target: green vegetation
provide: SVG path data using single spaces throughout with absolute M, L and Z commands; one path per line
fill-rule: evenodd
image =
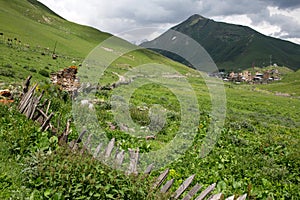
M 162 199 L 166 198 L 160 194 L 156 194 L 150 186 L 152 185 L 151 179 L 141 176 L 127 176 L 121 172 L 114 170 L 98 161 L 94 160 L 88 155 L 82 156 L 78 153 L 71 152 L 67 147 L 58 147 L 57 142 L 57 137 L 48 132 L 40 132 L 38 126 L 17 111 L 14 104 L 11 108 L 0 104 L 0 121 L 1 119 L 0 144 L 1 149 L 0 156 L 0 199 L 21 199 L 25 198 L 38 199 L 84 199 L 88 197 L 95 199 Z M 54 99 L 62 105 L 70 105 L 70 102 L 65 103 L 61 100 Z M 60 112 L 56 112 L 57 116 L 62 110 L 67 114 L 63 107 L 59 107 Z M 51 110 L 55 110 L 55 106 L 52 106 Z M 74 133 L 73 137 L 78 134 Z
M 7 42 L 7 39 L 13 39 L 12 44 L 16 44 L 23 47 L 29 45 L 29 49 L 35 49 L 39 48 L 47 53 L 48 51 L 53 52 L 56 41 L 57 42 L 56 49 L 56 53 L 60 54 L 62 51 L 64 55 L 83 57 L 102 41 L 110 36 L 110 34 L 101 32 L 93 28 L 76 24 L 65 20 L 49 11 L 44 5 L 35 0 L 26 1 L 10 0 L 12 1 L 0 0 L 0 31 L 3 35 L 0 40 Z
M 296 71 L 298 72 L 288 73 L 282 77 L 282 80 L 274 82 L 274 83 L 266 85 L 261 85 L 255 86 L 260 89 L 257 91 L 263 91 L 261 92 L 267 91 L 279 96 L 289 96 L 300 99 L 300 70 Z
M 248 193 L 249 199 L 296 199 L 299 195 L 300 144 L 299 81 L 299 71 L 284 74 L 281 81 L 266 85 L 237 85 L 229 83 L 225 84 L 227 102 L 226 121 L 215 147 L 209 155 L 204 158 L 199 157 L 203 140 L 207 133 L 212 117 L 210 113 L 211 107 L 210 96 L 206 85 L 198 72 L 147 50 L 139 50 L 123 55 L 110 66 L 99 81 L 102 86 L 117 81 L 118 77 L 115 73 L 122 75 L 145 63 L 156 63 L 170 66 L 187 79 L 195 91 L 199 104 L 200 112 L 199 127 L 195 127 L 197 132 L 193 145 L 178 159 L 163 168 L 170 168 L 170 178 L 175 178 L 175 186 L 179 186 L 190 174 L 196 174 L 194 182 L 198 182 L 204 187 L 216 182 L 218 187 L 214 193 L 222 191 L 225 195 Z M 171 195 L 162 196 L 151 188 L 153 180 L 163 169 L 156 170 L 148 178 L 143 175 L 135 176 L 127 176 L 122 172 L 111 168 L 85 154 L 83 156 L 69 151 L 66 147 L 57 145 L 58 136 L 50 132 L 40 132 L 37 124 L 28 120 L 16 110 L 18 97 L 15 103 L 8 105 L 0 105 L 0 199 L 20 199 L 24 198 L 41 199 L 165 199 Z M 32 46 L 39 44 L 44 47 L 53 45 L 58 40 L 57 52 L 60 56 L 55 61 L 51 57 L 51 52 L 42 56 L 42 52 L 29 49 L 18 48 L 16 44 L 10 45 L 3 41 L 0 45 L 1 53 L 0 74 L 1 88 L 12 87 L 19 88 L 23 79 L 32 74 L 34 83 L 39 82 L 37 92 L 45 91 L 45 98 L 51 99 L 50 111 L 55 113 L 52 122 L 55 126 L 60 122 L 57 132 L 62 133 L 66 120 L 72 118 L 72 103 L 67 93 L 50 84 L 48 74 L 71 65 L 74 58 L 78 65 L 90 50 L 108 35 L 92 29 L 67 22 L 52 13 L 36 1 L 23 1 L 17 4 L 17 1 L 0 1 L 1 17 L 0 30 L 4 32 L 5 36 L 23 38 Z M 129 101 L 130 115 L 134 122 L 142 127 L 157 130 L 155 140 L 147 140 L 143 137 L 134 137 L 118 126 L 112 111 L 111 97 L 115 90 L 98 90 L 94 96 L 100 101 L 95 106 L 100 125 L 109 139 L 116 138 L 116 145 L 125 150 L 138 147 L 142 153 L 160 149 L 172 139 L 178 130 L 181 119 L 180 103 L 171 89 L 151 82 L 135 90 Z M 151 119 L 150 111 L 157 103 L 166 110 L 164 115 L 151 116 L 153 120 L 162 121 L 161 116 L 165 117 L 165 124 L 156 123 L 159 127 L 150 127 Z M 173 81 L 174 91 L 187 96 L 191 94 L 180 87 L 180 82 Z M 34 28 L 30 36 L 21 28 L 17 28 L 9 20 L 13 19 L 20 27 L 25 26 Z M 78 131 L 72 122 L 70 140 L 78 138 Z M 42 20 L 45 15 L 54 21 L 51 25 Z M 292 96 L 275 96 L 276 92 L 288 93 Z M 123 85 L 120 89 L 125 90 L 131 85 Z M 72 30 L 69 37 L 65 36 L 67 30 Z M 29 9 L 26 15 L 21 11 Z M 86 37 L 87 32 L 93 37 Z

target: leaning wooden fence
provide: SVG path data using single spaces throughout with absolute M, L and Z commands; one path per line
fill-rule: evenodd
M 50 121 L 54 114 L 53 112 L 49 114 L 48 114 L 51 102 L 52 101 L 47 99 L 42 102 L 43 103 L 40 102 L 44 94 L 44 90 L 39 96 L 36 96 L 35 91 L 38 84 L 36 84 L 30 88 L 29 88 L 31 76 L 29 76 L 26 80 L 23 86 L 23 93 L 20 100 L 18 108 L 20 112 L 24 114 L 29 119 L 31 119 L 40 123 L 41 125 L 41 131 L 45 131 L 53 127 L 50 122 Z
M 52 101 L 47 99 L 41 102 L 44 92 L 38 95 L 35 92 L 37 84 L 29 88 L 31 76 L 29 76 L 26 80 L 23 87 L 23 93 L 20 100 L 18 108 L 20 112 L 24 114 L 29 119 L 36 121 L 41 124 L 40 130 L 45 131 L 49 129 L 55 129 L 50 121 L 54 114 L 53 112 L 48 114 L 51 102 Z M 91 142 L 92 133 L 88 136 L 81 148 L 79 145 L 87 131 L 86 130 L 82 131 L 77 139 L 70 142 L 68 140 L 68 136 L 70 132 L 70 120 L 68 120 L 65 129 L 62 134 L 58 136 L 59 140 L 59 144 L 67 144 L 72 150 L 83 154 L 86 152 L 90 153 L 94 159 L 105 160 L 112 159 L 115 165 L 121 167 L 125 157 L 126 152 L 120 148 L 113 151 L 115 147 L 115 139 L 113 138 L 103 150 L 102 148 L 103 144 L 101 143 L 98 145 L 93 153 L 89 151 L 89 146 Z M 191 175 L 178 187 L 172 195 L 172 199 L 190 200 L 191 199 L 200 200 L 204 199 L 215 200 L 225 199 L 222 193 L 212 195 L 208 196 L 216 188 L 216 183 L 213 183 L 203 190 L 202 185 L 197 183 L 193 186 L 191 185 L 196 175 Z M 152 187 L 162 193 L 167 193 L 171 188 L 175 180 L 173 179 L 168 179 L 169 169 L 165 169 L 156 179 Z M 137 169 L 139 161 L 139 150 L 128 149 L 129 164 L 126 173 L 129 174 L 139 174 Z M 239 196 L 232 195 L 225 200 L 246 200 L 247 194 Z M 144 174 L 150 174 L 154 166 L 151 164 L 145 169 Z M 189 191 L 184 196 L 183 195 L 185 191 Z

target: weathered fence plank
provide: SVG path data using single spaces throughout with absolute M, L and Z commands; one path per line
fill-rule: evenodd
M 114 147 L 115 142 L 115 138 L 112 138 L 105 150 L 104 156 L 106 159 L 110 157 L 111 154 Z
M 247 194 L 245 194 L 237 198 L 237 200 L 245 200 L 247 196 Z
M 46 127 L 47 127 L 51 119 L 54 115 L 53 111 L 44 122 L 40 129 L 41 131 L 45 131 Z
M 29 76 L 28 76 L 23 85 L 23 94 L 27 93 L 30 83 L 30 81 L 32 77 L 31 75 Z
M 122 165 L 125 155 L 125 151 L 123 150 L 119 151 L 115 154 L 115 162 L 118 167 Z
M 90 144 L 91 140 L 91 138 L 93 134 L 90 134 L 87 139 L 87 140 L 84 144 L 80 152 L 81 154 L 82 155 L 83 155 L 85 151 L 89 151 L 89 148 L 88 148 Z
M 129 154 L 130 160 L 129 167 L 127 173 L 130 174 L 138 174 L 137 168 L 139 157 L 139 149 L 133 150 L 135 149 L 130 149 L 129 147 L 128 151 L 129 149 Z
M 235 196 L 233 195 L 229 197 L 224 200 L 234 200 Z
M 36 111 L 36 109 L 40 101 L 44 94 L 44 89 L 41 94 L 36 100 L 37 101 L 34 101 L 33 105 L 33 109 L 30 114 L 29 119 L 32 119 L 34 115 L 34 114 Z
M 182 184 L 183 185 L 180 185 L 178 189 L 175 191 L 174 195 L 174 199 L 178 199 L 182 193 L 186 190 L 193 180 L 195 176 L 196 175 L 192 175 L 186 179 Z
M 224 199 L 224 195 L 221 193 L 217 193 L 219 194 L 212 195 L 212 196 L 207 199 L 209 200 L 219 200 Z
M 49 100 L 45 114 L 47 115 L 51 104 L 51 100 Z
M 144 174 L 148 174 L 148 176 L 151 172 L 154 166 L 153 162 L 152 164 L 149 165 L 144 172 Z
M 98 146 L 97 146 L 93 156 L 95 158 L 97 158 L 103 144 L 101 143 L 99 143 Z
M 76 143 L 80 143 L 81 142 L 84 135 L 86 134 L 87 130 L 86 129 L 82 131 L 79 136 L 75 142 Z
M 192 199 L 192 197 L 203 187 L 197 183 L 188 193 L 182 200 L 188 200 Z
M 59 144 L 62 145 L 67 144 L 68 140 L 68 136 L 70 132 L 70 130 L 71 120 L 69 119 L 68 118 L 66 126 L 63 132 L 59 137 Z
M 22 114 L 24 114 L 24 111 L 27 107 L 34 93 L 34 91 L 37 86 L 37 84 L 35 84 L 23 97 L 21 100 L 20 104 L 19 105 L 19 109 Z
M 164 186 L 163 185 L 160 191 L 161 193 L 165 193 L 168 192 L 169 188 L 170 189 L 174 182 L 174 179 L 172 179 L 168 181 L 167 182 Z
M 216 183 L 213 183 L 213 184 L 207 187 L 195 200 L 201 200 L 205 198 L 213 189 L 214 191 L 214 189 L 216 185 Z
M 153 186 L 153 188 L 158 188 L 163 182 L 165 180 L 169 173 L 169 169 L 166 169 L 165 171 L 160 174 Z

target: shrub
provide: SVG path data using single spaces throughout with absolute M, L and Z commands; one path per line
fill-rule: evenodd
M 14 67 L 10 64 L 7 64 L 3 66 L 7 68 L 11 68 Z
M 11 70 L 7 70 L 5 71 L 0 71 L 0 75 L 8 77 L 15 77 L 15 72 Z
M 38 71 L 36 69 L 32 68 L 28 70 L 35 73 Z
M 45 77 L 49 77 L 49 72 L 43 69 L 39 71 L 39 75 L 40 74 Z

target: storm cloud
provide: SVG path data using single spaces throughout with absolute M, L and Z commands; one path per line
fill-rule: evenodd
M 146 1 L 136 0 L 117 0 L 113 1 L 97 0 L 90 0 L 86 1 L 76 0 L 39 0 L 63 17 L 71 21 L 95 27 L 100 30 L 116 34 L 130 41 L 140 41 L 146 39 L 152 39 L 173 26 L 183 21 L 193 14 L 199 14 L 205 17 L 220 21 L 249 26 L 264 34 L 292 41 L 300 44 L 300 0 L 238 0 L 212 0 L 208 1 L 202 0 L 150 0 Z M 130 30 L 139 28 L 141 31 L 135 31 L 131 35 Z

